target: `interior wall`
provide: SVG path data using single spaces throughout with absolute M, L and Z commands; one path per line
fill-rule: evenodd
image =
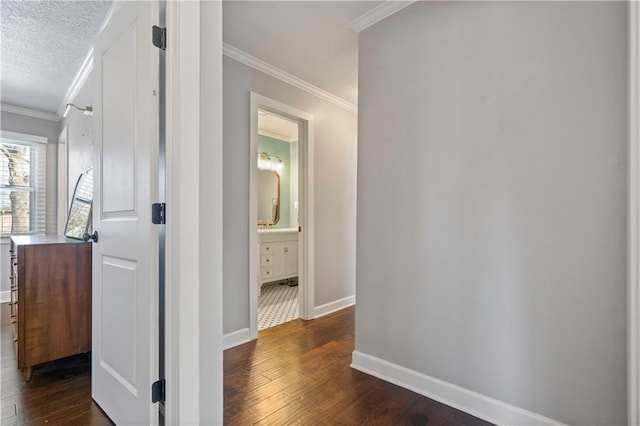
M 224 175 L 224 265 L 223 269 L 224 291 L 224 334 L 249 328 L 249 198 L 250 92 L 252 91 L 314 115 L 315 172 L 314 179 L 315 211 L 315 305 L 318 306 L 355 295 L 355 244 L 357 115 L 224 56 L 224 94 L 223 99 L 224 129 L 223 169 Z
M 85 115 L 80 111 L 71 108 L 67 116 L 61 120 L 60 127 L 60 132 L 64 126 L 68 124 L 68 200 L 71 201 L 77 180 L 81 173 L 93 166 L 93 144 L 92 123 L 93 117 Z M 93 97 L 93 73 L 90 73 L 76 96 L 71 102 L 81 107 L 91 106 Z
M 359 34 L 359 127 L 358 178 L 356 351 L 569 424 L 626 424 L 626 413 L 627 125 L 627 5 L 623 2 L 417 2 Z
M 57 154 L 58 122 L 26 116 L 19 114 L 2 111 L 0 115 L 0 128 L 3 130 L 43 137 L 47 137 L 46 160 L 46 183 L 47 187 L 45 200 L 46 210 L 46 226 L 45 233 L 50 234 L 55 234 L 57 230 L 57 213 L 56 209 L 57 199 Z M 10 242 L 8 238 L 0 238 L 0 271 L 2 271 L 0 279 L 0 302 L 9 301 L 9 276 L 8 272 Z

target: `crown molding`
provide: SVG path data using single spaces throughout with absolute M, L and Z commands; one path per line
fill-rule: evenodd
M 81 67 L 75 77 L 72 83 L 65 93 L 57 110 L 57 115 L 62 118 L 68 103 L 72 103 L 84 85 L 90 74 L 93 69 L 93 48 L 91 48 L 85 58 Z
M 82 65 L 75 76 L 70 86 L 65 93 L 57 110 L 58 117 L 62 117 L 68 103 L 72 103 L 85 83 L 90 74 L 93 69 L 93 47 L 91 47 L 88 52 L 84 60 Z M 114 0 L 97 34 L 101 33 L 107 25 L 116 11 L 120 6 L 120 2 Z
M 59 117 L 54 113 L 36 110 L 28 108 L 7 104 L 2 103 L 0 106 L 0 110 L 4 112 L 12 113 L 30 117 L 52 121 L 59 122 Z
M 410 5 L 416 2 L 414 1 L 387 1 L 373 8 L 351 21 L 349 25 L 356 33 L 358 33 L 392 15 Z
M 271 76 L 281 81 L 311 94 L 322 99 L 330 102 L 342 108 L 352 112 L 357 113 L 357 106 L 343 99 L 307 82 L 272 65 L 226 43 L 223 43 L 223 55 L 235 60 L 248 66 Z

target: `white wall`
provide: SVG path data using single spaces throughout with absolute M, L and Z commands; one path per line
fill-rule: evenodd
M 93 117 L 85 115 L 80 111 L 71 108 L 66 118 L 62 119 L 60 125 L 60 132 L 64 126 L 68 124 L 68 200 L 71 201 L 77 180 L 81 173 L 93 166 L 93 142 L 92 123 Z M 70 101 L 79 107 L 92 106 L 93 92 L 93 72 L 91 72 L 76 96 Z
M 355 211 L 357 136 L 356 114 L 345 110 L 226 57 L 224 61 L 224 105 L 224 207 L 224 334 L 249 327 L 249 106 L 250 92 L 253 91 L 314 115 L 315 179 L 315 305 L 318 306 L 354 295 L 355 273 Z
M 356 351 L 569 424 L 626 424 L 626 242 L 627 16 L 625 3 L 599 2 L 418 2 L 359 34 L 359 121 Z
M 46 182 L 47 188 L 45 200 L 46 210 L 46 234 L 55 234 L 57 225 L 57 213 L 56 209 L 57 197 L 57 154 L 58 122 L 36 118 L 3 111 L 0 114 L 0 128 L 3 130 L 45 137 L 47 138 L 46 159 Z M 0 243 L 0 300 L 4 302 L 9 300 L 9 255 L 10 243 L 8 238 L 1 238 Z

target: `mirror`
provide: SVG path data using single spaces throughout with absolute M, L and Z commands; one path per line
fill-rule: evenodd
M 258 208 L 258 226 L 272 226 L 278 223 L 280 216 L 280 176 L 275 171 L 269 170 L 263 170 L 259 169 L 257 176 Z
M 93 169 L 91 168 L 80 175 L 76 184 L 65 228 L 65 237 L 82 240 L 84 233 L 89 231 L 91 221 L 93 190 Z

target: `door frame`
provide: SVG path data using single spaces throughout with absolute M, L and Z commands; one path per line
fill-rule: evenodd
M 640 60 L 640 7 L 637 2 L 631 0 L 628 4 L 629 23 L 628 30 L 629 37 L 628 44 L 629 97 L 628 102 L 628 153 L 629 157 L 628 170 L 628 307 L 628 385 L 627 391 L 628 405 L 628 425 L 640 425 L 640 271 L 640 117 Z
M 166 424 L 223 424 L 222 262 L 222 1 L 200 2 L 166 1 L 166 20 L 167 28 L 165 112 L 166 174 L 166 217 L 165 286 L 166 290 L 165 321 Z
M 314 223 L 313 168 L 314 160 L 313 115 L 257 93 L 250 92 L 250 143 L 249 168 L 250 172 L 249 187 L 249 307 L 250 323 L 249 332 L 252 340 L 257 338 L 258 328 L 258 282 L 259 260 L 257 214 L 257 188 L 258 110 L 263 109 L 295 121 L 299 124 L 299 139 L 298 143 L 299 161 L 298 183 L 299 201 L 299 224 L 302 230 L 298 234 L 299 295 L 300 317 L 307 320 L 314 318 Z
M 68 201 L 68 142 L 69 126 L 66 122 L 58 137 L 57 150 L 57 193 L 56 197 L 57 203 L 57 222 L 56 226 L 58 235 L 63 235 L 64 233 L 69 206 Z

